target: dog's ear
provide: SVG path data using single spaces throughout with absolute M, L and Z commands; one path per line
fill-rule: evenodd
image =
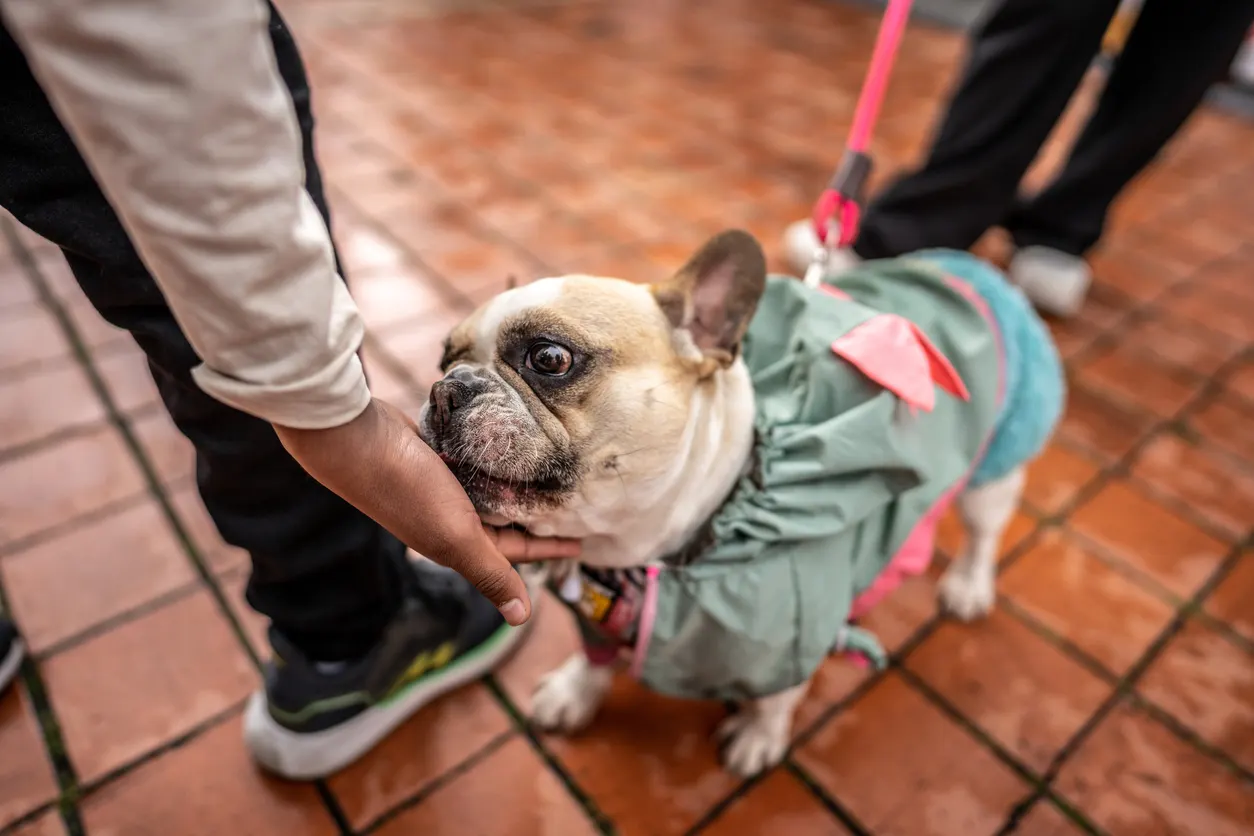
M 766 260 L 761 247 L 751 234 L 739 230 L 728 230 L 717 235 L 705 244 L 671 279 L 653 286 L 654 298 L 675 329 L 686 331 L 701 354 L 718 367 L 727 367 L 736 359 L 740 344 L 765 288 L 766 278 Z

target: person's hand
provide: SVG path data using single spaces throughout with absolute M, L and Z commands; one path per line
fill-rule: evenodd
M 421 439 L 413 422 L 397 408 L 375 399 L 360 416 L 343 426 L 322 430 L 303 430 L 274 426 L 286 450 L 317 480 L 385 527 L 415 551 L 459 572 L 493 602 L 512 626 L 524 623 L 530 615 L 531 607 L 525 584 L 509 562 L 578 557 L 579 545 L 577 541 L 534 538 L 517 531 L 485 528 L 464 490 L 440 458 Z

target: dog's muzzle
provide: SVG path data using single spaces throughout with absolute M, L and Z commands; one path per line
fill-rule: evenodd
M 454 369 L 445 377 L 433 385 L 429 397 L 430 405 L 429 418 L 430 428 L 436 437 L 442 436 L 451 425 L 456 412 L 470 404 L 476 398 L 488 390 L 488 380 L 468 367 L 462 366 Z

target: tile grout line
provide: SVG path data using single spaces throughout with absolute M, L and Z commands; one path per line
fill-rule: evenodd
M 1058 752 L 1042 777 L 1042 783 L 1013 809 L 1001 833 L 1010 833 L 1029 809 L 1043 797 L 1054 795 L 1053 782 L 1068 759 L 1111 712 L 1132 693 L 1136 682 L 1183 625 L 1183 617 L 1193 608 L 1200 610 L 1202 602 L 1241 555 L 1242 547 L 1239 543 L 1186 603 L 1170 602 L 1174 611 L 1172 619 L 1141 656 L 1116 682 L 1112 692 Z M 1236 362 L 1238 354 L 1233 356 L 1210 376 L 1172 416 L 1149 425 L 1140 438 L 1129 450 L 1101 471 L 1096 479 L 1108 484 L 1113 480 L 1127 478 L 1131 466 L 1153 439 L 1166 430 L 1182 423 L 1197 405 L 1206 401 L 1228 365 Z M 1099 549 L 1097 556 L 1114 569 L 1135 569 L 1066 523 L 1080 504 L 1074 501 L 1058 515 L 1058 523 L 1067 534 L 1079 536 Z M 1071 659 L 1084 666 L 1087 660 L 1087 654 L 1073 654 L 1068 643 L 1057 643 L 1058 648 Z M 1020 617 L 1013 607 L 1009 613 L 1031 630 L 1034 626 Z M 1096 494 L 1099 488 L 1092 488 L 1089 498 Z M 1208 755 L 1214 750 L 1201 750 Z M 1131 577 L 1139 580 L 1140 574 Z
M 1164 288 L 1163 293 L 1132 308 L 1110 329 L 1099 333 L 1081 355 L 1095 356 L 1098 349 L 1104 350 L 1115 344 L 1118 337 L 1118 332 L 1124 332 L 1138 323 L 1149 319 L 1158 307 L 1156 303 L 1164 296 L 1168 295 L 1188 279 L 1180 279 Z M 1155 436 L 1161 427 L 1152 424 L 1147 430 L 1146 437 Z M 1113 474 L 1103 472 L 1102 477 L 1095 480 L 1099 485 L 1110 480 Z M 1207 379 L 1198 374 L 1200 382 L 1199 389 L 1206 387 Z M 1077 366 L 1082 365 L 1083 357 L 1077 356 L 1073 361 Z M 738 797 L 734 794 L 730 798 Z M 1039 531 L 1042 526 L 1037 526 Z
M 28 655 L 22 664 L 20 677 L 26 686 L 28 696 L 35 709 L 43 741 L 56 778 L 59 794 L 56 804 L 62 821 L 69 836 L 84 836 L 85 831 L 78 805 L 81 794 L 77 773 L 69 757 L 64 736 L 41 674 L 32 656 Z M 7 243 L 14 258 L 42 298 L 46 289 L 34 276 L 34 261 L 22 243 L 8 218 L 0 215 L 0 235 Z M 0 600 L 5 612 L 11 612 L 1 582 Z M 65 327 L 64 322 L 58 322 L 61 327 Z
M 578 784 L 556 755 L 549 751 L 534 728 L 497 681 L 495 675 L 489 675 L 482 680 L 486 688 L 509 718 L 515 729 L 527 740 L 531 747 L 600 833 L 613 835 L 617 832 L 612 820 L 597 806 L 591 795 Z
M 165 518 L 182 546 L 185 556 L 212 598 L 255 670 L 261 670 L 260 661 L 252 647 L 241 624 L 232 611 L 224 593 L 199 551 L 169 499 L 164 486 L 131 426 L 129 417 L 118 409 L 106 384 L 95 365 L 91 353 L 65 309 L 64 305 L 45 280 L 36 261 L 17 236 L 9 219 L 0 219 L 14 254 L 21 260 L 29 279 L 35 286 L 41 301 L 52 315 L 70 343 L 73 356 L 77 359 L 105 408 L 108 423 L 117 429 L 143 475 L 148 492 L 157 502 Z M 341 834 L 352 834 L 352 830 L 336 800 L 325 787 L 324 780 L 315 783 L 325 808 Z M 70 836 L 81 836 L 84 827 L 76 803 L 70 816 L 63 813 Z M 63 749 L 64 745 L 58 723 L 55 727 L 55 738 Z M 76 802 L 81 789 L 75 777 L 74 789 Z
M 1064 746 L 1057 753 L 1043 775 L 1041 785 L 1015 808 L 1006 827 L 1012 827 L 1029 807 L 1045 795 L 1053 792 L 1053 783 L 1068 759 L 1089 737 L 1120 703 L 1144 701 L 1134 690 L 1135 685 L 1187 621 L 1188 610 L 1204 599 L 1240 555 L 1240 549 L 1236 547 L 1225 562 L 1197 592 L 1189 603 L 1180 608 L 1169 623 L 1150 644 L 1144 654 L 1121 676 L 1110 694 Z M 1209 748 L 1200 750 L 1201 754 L 1208 756 L 1212 753 Z M 1177 730 L 1168 726 L 1168 730 L 1179 737 Z M 1186 738 L 1184 742 L 1193 744 L 1194 740 Z M 1003 827 L 1003 833 L 1011 832 Z
M 1009 833 L 1029 808 L 1045 795 L 1052 794 L 1054 781 L 1069 757 L 1083 744 L 1102 721 L 1122 702 L 1142 699 L 1133 691 L 1137 682 L 1181 629 L 1192 612 L 1201 611 L 1203 602 L 1241 557 L 1245 544 L 1239 543 L 1232 546 L 1228 555 L 1188 600 L 1181 604 L 1172 604 L 1174 612 L 1171 621 L 1150 644 L 1138 660 L 1122 675 L 1109 696 L 1056 754 L 1043 776 L 1043 783 L 1014 809 L 1002 832 Z M 1151 440 L 1166 429 L 1181 425 L 1198 405 L 1207 401 L 1224 378 L 1227 368 L 1238 361 L 1239 353 L 1220 366 L 1172 416 L 1149 426 L 1134 446 L 1102 472 L 1107 480 L 1127 477 L 1131 463 L 1137 459 Z M 1199 737 L 1194 734 L 1184 740 L 1204 755 L 1211 756 L 1215 750 L 1194 746 Z M 1058 645 L 1069 657 L 1083 665 L 1083 657 L 1073 656 L 1066 645 Z M 1060 518 L 1064 524 L 1076 508 L 1072 508 Z M 1084 537 L 1067 525 L 1065 530 Z M 1177 730 L 1168 726 L 1175 735 Z
M 413 793 L 400 802 L 395 804 L 363 826 L 359 832 L 364 836 L 375 833 L 387 824 L 410 810 L 418 807 L 438 791 L 469 772 L 503 748 L 509 741 L 517 735 L 517 730 L 510 728 L 499 733 L 481 747 L 457 763 L 426 782 Z

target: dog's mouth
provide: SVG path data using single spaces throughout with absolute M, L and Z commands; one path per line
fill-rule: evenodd
M 479 510 L 491 510 L 503 503 L 519 503 L 526 504 L 541 500 L 550 501 L 569 492 L 572 484 L 569 477 L 556 473 L 529 478 L 507 477 L 494 474 L 472 460 L 463 460 L 442 452 L 440 456 Z

